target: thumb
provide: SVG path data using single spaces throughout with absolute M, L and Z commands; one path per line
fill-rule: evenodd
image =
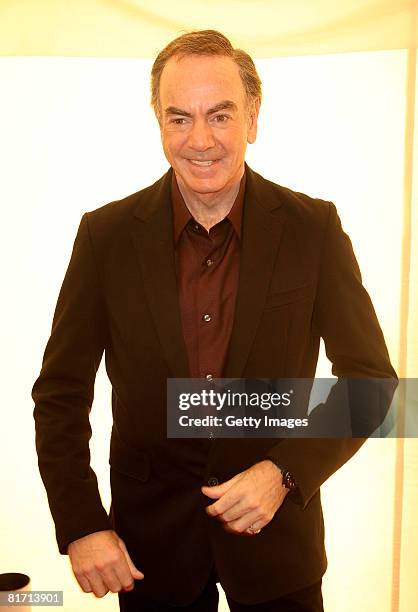
M 222 485 L 212 486 L 202 486 L 201 489 L 203 494 L 208 497 L 212 499 L 217 499 L 221 497 L 224 493 L 225 491 L 223 488 L 223 483 Z
M 203 494 L 212 499 L 216 499 L 220 497 L 228 491 L 235 483 L 237 479 L 238 475 L 237 475 L 232 478 L 218 485 L 214 486 L 209 486 L 205 485 L 201 487 Z
M 118 542 L 119 546 L 124 553 L 129 568 L 133 577 L 134 578 L 140 580 L 144 578 L 144 574 L 139 570 L 138 570 L 134 564 L 131 559 L 128 551 L 124 542 L 121 538 L 118 538 Z

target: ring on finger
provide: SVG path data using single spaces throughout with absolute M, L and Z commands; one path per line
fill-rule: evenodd
M 261 529 L 255 529 L 253 525 L 251 525 L 245 530 L 252 535 L 255 535 L 261 532 Z

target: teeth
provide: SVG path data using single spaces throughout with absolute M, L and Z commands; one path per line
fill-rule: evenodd
M 214 160 L 204 161 L 192 160 L 188 160 L 192 163 L 196 165 L 203 166 L 209 166 L 213 164 L 214 162 Z

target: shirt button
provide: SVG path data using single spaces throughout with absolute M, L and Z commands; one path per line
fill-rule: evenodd
M 208 374 L 205 376 L 206 380 L 211 381 L 213 379 L 213 375 L 212 374 Z
M 210 322 L 212 318 L 210 314 L 204 314 L 202 317 L 202 319 L 206 322 Z
M 205 263 L 206 263 L 206 264 L 209 268 L 212 264 L 213 266 L 213 260 L 210 258 L 208 258 Z
M 207 485 L 210 486 L 210 487 L 219 485 L 219 480 L 215 477 L 209 477 L 207 481 Z

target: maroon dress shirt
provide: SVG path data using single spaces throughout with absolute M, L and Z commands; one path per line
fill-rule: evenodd
M 241 232 L 245 187 L 245 172 L 241 180 L 239 190 L 233 205 L 227 216 L 208 231 L 194 219 L 187 207 L 180 192 L 174 170 L 172 176 L 172 201 L 174 221 L 174 232 L 178 295 L 183 332 L 188 360 L 190 377 L 211 379 L 223 376 L 234 316 L 239 270 Z

